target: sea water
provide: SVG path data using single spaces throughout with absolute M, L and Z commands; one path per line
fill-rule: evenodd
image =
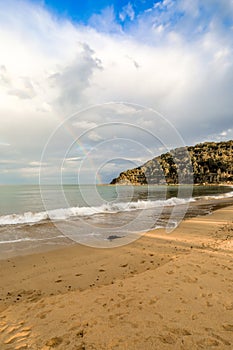
M 228 198 L 233 197 L 232 187 L 228 186 L 204 186 L 184 187 L 181 191 L 180 186 L 137 186 L 81 185 L 44 186 L 32 185 L 1 185 L 0 190 L 0 253 L 7 251 L 15 251 L 36 246 L 68 243 L 72 241 L 88 244 L 94 240 L 99 242 L 137 232 L 166 226 L 168 222 L 175 225 L 186 215 L 192 216 L 210 213 L 211 205 L 193 206 L 192 203 L 199 203 L 213 199 Z

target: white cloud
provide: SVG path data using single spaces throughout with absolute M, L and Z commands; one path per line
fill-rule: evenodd
M 0 146 L 6 147 L 10 146 L 10 144 L 5 142 L 0 142 Z
M 13 83 L 11 89 L 8 89 L 7 93 L 10 95 L 16 96 L 21 99 L 30 99 L 36 96 L 36 94 L 32 83 L 28 77 L 21 77 L 19 80 L 19 85 L 18 87 L 14 87 Z
M 93 122 L 91 122 L 84 120 L 80 120 L 82 121 L 77 121 L 72 124 L 74 126 L 78 128 L 78 129 L 82 129 L 86 130 L 94 128 L 98 126 L 98 124 Z
M 110 32 L 114 32 L 118 33 L 122 32 L 121 27 L 122 26 L 118 25 L 115 19 L 115 14 L 113 6 L 109 6 L 102 10 L 100 14 L 93 14 L 89 21 L 90 26 L 95 27 L 93 28 L 98 28 L 103 32 L 109 33 Z
M 129 2 L 127 5 L 122 8 L 122 12 L 120 12 L 119 17 L 121 21 L 126 21 L 124 20 L 128 17 L 132 22 L 134 20 L 135 16 L 135 14 L 132 4 Z
M 5 66 L 3 65 L 1 65 L 0 68 L 0 85 L 8 87 L 9 85 L 10 87 L 10 78 L 7 71 Z
M 97 132 L 93 131 L 89 132 L 88 136 L 89 140 L 94 141 L 94 142 L 103 140 L 103 139 Z
M 83 157 L 74 157 L 70 158 L 67 158 L 66 157 L 65 162 L 76 162 L 84 160 L 83 159 Z

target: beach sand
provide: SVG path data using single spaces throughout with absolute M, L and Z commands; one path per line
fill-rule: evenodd
M 67 350 L 101 350 L 204 349 L 233 349 L 233 205 L 215 211 L 212 215 L 193 218 L 183 221 L 179 227 L 169 235 L 162 229 L 149 232 L 138 240 L 126 246 L 112 249 L 96 249 L 83 246 L 77 244 L 57 250 L 3 260 L 0 263 L 0 350 L 21 350 L 25 349 L 36 350 L 62 349 Z

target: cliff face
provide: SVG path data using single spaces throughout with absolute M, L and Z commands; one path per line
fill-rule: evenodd
M 156 184 L 164 184 L 191 183 L 192 181 L 197 184 L 207 183 L 208 184 L 229 183 L 233 183 L 233 140 L 218 143 L 212 142 L 208 142 L 185 148 L 178 148 L 154 158 L 141 166 L 121 173 L 118 177 L 112 180 L 111 184 L 120 184 L 124 185 L 131 184 L 135 185 Z

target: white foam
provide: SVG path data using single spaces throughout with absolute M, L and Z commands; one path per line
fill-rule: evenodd
M 62 235 L 54 237 L 52 237 L 39 238 L 33 239 L 28 237 L 22 238 L 17 239 L 7 240 L 0 241 L 0 244 L 9 244 L 23 242 L 33 242 L 42 241 L 53 240 L 59 238 L 64 238 L 64 236 Z
M 19 224 L 30 223 L 34 223 L 48 219 L 48 214 L 45 212 L 34 213 L 32 212 L 26 212 L 22 214 L 11 214 L 3 216 L 0 217 L 0 225 L 10 225 Z
M 228 192 L 223 194 L 216 195 L 212 195 L 204 196 L 196 197 L 196 199 L 202 199 L 206 200 L 213 199 L 224 199 L 233 197 L 233 190 L 232 192 Z
M 128 211 L 148 209 L 153 208 L 167 206 L 172 206 L 186 204 L 190 202 L 195 200 L 191 198 L 185 199 L 174 197 L 166 200 L 146 201 L 140 200 L 136 202 L 122 203 L 124 202 L 116 203 L 110 203 L 104 204 L 98 207 L 74 207 L 57 209 L 51 210 L 35 213 L 31 212 L 27 212 L 22 214 L 13 214 L 2 216 L 0 216 L 0 225 L 32 224 L 47 220 L 64 220 L 68 219 L 72 217 L 77 217 L 90 216 L 96 214 L 114 213 Z

